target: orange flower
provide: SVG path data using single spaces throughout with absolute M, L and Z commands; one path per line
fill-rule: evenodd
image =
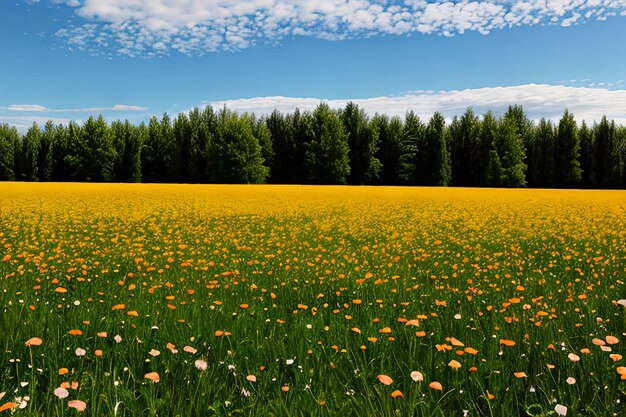
M 68 290 L 62 287 L 57 287 L 55 290 L 55 292 L 60 293 L 66 293 L 67 291 Z
M 457 339 L 453 337 L 449 337 L 445 339 L 452 344 L 452 346 L 458 347 L 462 347 L 465 345 Z
M 515 371 L 514 376 L 519 379 L 527 377 L 527 374 L 524 372 L 516 372 Z
M 426 336 L 426 332 L 424 331 L 418 331 L 415 333 L 416 337 L 424 337 Z
M 12 402 L 8 402 L 0 406 L 0 412 L 13 409 L 15 406 L 16 405 Z
M 72 400 L 68 402 L 68 407 L 76 409 L 79 412 L 81 412 L 85 410 L 86 408 L 86 403 L 82 401 L 78 400 Z
M 443 389 L 441 383 L 434 381 L 436 382 L 431 382 L 428 387 L 434 390 L 442 391 Z
M 480 352 L 479 351 L 471 347 L 466 347 L 464 350 L 465 353 L 472 355 L 475 355 Z
M 25 342 L 25 346 L 29 347 L 32 346 L 40 346 L 42 343 L 42 339 L 41 339 L 37 337 L 33 337 Z
M 419 326 L 419 320 L 415 319 L 413 319 L 405 322 L 405 326 Z
M 73 329 L 68 332 L 69 335 L 81 335 L 83 334 L 81 330 L 77 329 Z
M 457 361 L 456 360 L 452 360 L 448 363 L 448 367 L 449 366 L 454 369 L 458 369 L 461 368 L 461 364 Z
M 224 335 L 224 331 L 220 330 L 216 330 L 214 334 L 216 338 L 217 337 L 222 337 L 220 336 Z
M 361 334 L 361 330 L 359 328 L 355 327 L 354 327 L 350 330 L 353 332 L 359 334 Z
M 446 344 L 436 344 L 436 347 L 437 351 L 450 350 L 452 350 L 452 347 Z
M 97 336 L 101 338 L 106 338 L 108 336 L 107 332 L 99 332 L 98 331 Z
M 158 373 L 156 372 L 152 372 L 145 374 L 145 378 L 150 380 L 154 383 L 156 383 L 160 381 L 160 377 Z
M 68 373 L 69 372 L 68 368 L 60 368 L 58 372 L 59 375 L 64 375 Z
M 393 383 L 393 379 L 386 375 L 385 375 L 382 374 L 377 376 L 378 381 L 385 385 L 389 385 Z
M 125 304 L 117 304 L 112 307 L 112 311 L 121 310 L 121 309 L 125 309 Z
M 515 341 L 511 340 L 504 339 L 500 339 L 500 343 L 501 345 L 510 346 L 508 347 L 513 346 L 517 343 Z
M 492 394 L 487 390 L 486 389 L 487 397 L 490 400 L 494 400 L 495 398 L 496 397 Z
M 133 310 L 129 311 L 127 313 L 128 316 L 138 317 L 139 315 L 137 311 Z
M 618 354 L 609 354 L 610 358 L 614 361 L 620 361 L 622 359 L 622 355 Z
M 195 354 L 197 351 L 198 350 L 190 346 L 185 346 L 183 349 L 183 351 L 191 354 Z
M 381 329 L 380 328 L 379 333 L 388 334 L 392 332 L 392 331 L 390 327 L 385 327 Z
M 403 393 L 399 390 L 396 390 L 391 393 L 392 398 L 403 397 Z
M 282 392 L 287 393 L 289 391 L 289 387 L 287 386 L 282 386 L 281 389 Z
M 617 337 L 613 336 L 606 336 L 606 340 L 607 344 L 614 345 L 619 343 L 619 339 Z
M 243 303 L 238 306 L 242 309 L 248 309 L 249 307 L 249 305 L 247 304 Z
M 604 340 L 598 338 L 594 338 L 593 340 L 592 338 L 592 343 L 597 346 L 604 346 L 606 343 L 605 344 Z

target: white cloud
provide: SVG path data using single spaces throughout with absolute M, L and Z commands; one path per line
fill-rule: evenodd
M 7 124 L 14 127 L 22 134 L 26 133 L 31 126 L 36 123 L 41 127 L 45 125 L 47 121 L 51 121 L 56 124 L 61 124 L 66 125 L 70 123 L 70 119 L 66 118 L 53 118 L 42 116 L 20 116 L 4 115 L 0 115 L 0 124 Z M 83 123 L 78 120 L 77 123 Z
M 565 26 L 581 23 L 591 18 L 603 20 L 607 17 L 626 13 L 626 0 L 433 0 L 429 2 L 425 0 L 48 0 L 64 3 L 74 7 L 77 14 L 90 22 L 78 26 L 59 30 L 57 34 L 74 47 L 99 53 L 139 56 L 163 55 L 172 50 L 191 55 L 224 50 L 240 50 L 261 42 L 273 43 L 291 36 L 312 36 L 328 39 L 340 39 L 388 34 L 405 35 L 413 33 L 436 34 L 451 36 L 469 31 L 486 34 L 493 30 L 525 25 L 558 24 Z
M 490 110 L 499 115 L 505 112 L 508 106 L 518 104 L 523 106 L 526 113 L 531 119 L 537 120 L 543 117 L 556 121 L 562 116 L 564 109 L 568 108 L 578 121 L 584 120 L 590 123 L 597 121 L 604 115 L 619 123 L 626 124 L 626 90 L 611 90 L 600 88 L 576 87 L 555 85 L 530 84 L 517 86 L 444 91 L 417 91 L 397 96 L 387 96 L 363 99 L 345 99 L 323 100 L 318 98 L 264 97 L 208 102 L 203 104 L 209 104 L 216 108 L 226 107 L 241 112 L 252 112 L 258 115 L 268 115 L 275 109 L 285 113 L 291 112 L 296 108 L 303 110 L 313 110 L 322 100 L 334 108 L 343 108 L 348 101 L 356 103 L 371 115 L 378 113 L 402 117 L 411 109 L 424 120 L 429 119 L 435 111 L 441 111 L 448 120 L 457 115 L 461 115 L 468 107 L 472 107 L 476 113 L 483 114 Z
M 51 113 L 89 113 L 113 111 L 143 111 L 148 110 L 148 108 L 139 106 L 120 104 L 116 104 L 110 107 L 73 108 L 63 109 L 51 109 L 38 104 L 14 104 L 7 106 L 0 106 L 0 110 L 4 110 L 14 112 L 28 112 Z

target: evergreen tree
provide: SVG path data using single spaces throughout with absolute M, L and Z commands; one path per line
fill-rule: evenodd
M 606 116 L 603 116 L 600 123 L 595 125 L 593 131 L 593 169 L 595 184 L 598 188 L 608 188 L 613 186 L 615 181 L 613 174 L 613 169 L 614 163 L 613 159 L 615 138 L 615 123 L 607 120 Z
M 447 132 L 445 124 L 445 119 L 441 113 L 436 112 L 431 118 L 426 129 L 425 136 L 424 152 L 418 153 L 418 185 L 425 185 L 448 186 L 451 181 L 451 173 L 450 156 L 447 141 Z
M 115 121 L 111 124 L 111 128 L 116 155 L 114 167 L 115 181 L 120 182 L 141 182 L 141 144 L 138 132 L 138 128 L 132 125 L 127 119 L 125 122 Z
M 38 181 L 38 168 L 39 150 L 42 136 L 42 132 L 37 123 L 34 123 L 28 130 L 26 134 L 22 139 L 21 143 L 22 147 L 20 154 L 20 170 L 18 174 L 18 178 L 23 181 Z
M 531 145 L 534 147 L 531 149 L 532 157 L 529 159 L 533 165 L 529 167 L 529 177 L 533 179 L 528 181 L 532 186 L 547 187 L 555 187 L 555 129 L 552 122 L 542 118 L 537 126 L 535 130 L 534 141 Z
M 486 185 L 490 187 L 502 187 L 505 183 L 505 178 L 504 171 L 497 152 L 494 148 L 489 151 L 489 155 L 488 164 L 486 170 Z
M 524 163 L 525 155 L 525 151 L 521 136 L 519 135 L 517 125 L 513 119 L 505 117 L 499 123 L 495 141 L 495 149 L 498 155 L 502 168 L 502 186 L 509 187 L 526 187 L 525 173 L 528 166 Z
M 210 145 L 209 156 L 214 163 L 212 171 L 212 182 L 221 183 L 264 183 L 269 175 L 268 168 L 263 165 L 262 149 L 253 132 L 254 121 L 252 117 L 246 114 L 240 116 L 235 113 L 224 108 L 217 116 L 217 127 L 215 136 Z
M 308 119 L 308 127 L 306 133 L 306 144 L 307 148 L 304 161 L 309 181 L 318 184 L 346 184 L 350 172 L 349 157 L 349 147 L 347 137 L 338 114 L 330 109 L 327 103 L 320 103 Z
M 380 161 L 376 157 L 376 153 L 378 149 L 378 133 L 369 122 L 368 118 L 364 110 L 359 108 L 355 103 L 349 102 L 341 114 L 341 119 L 343 126 L 348 138 L 350 167 L 350 174 L 348 178 L 348 184 L 373 184 L 378 178 L 381 167 Z
M 376 157 L 380 162 L 382 166 L 379 176 L 379 183 L 385 185 L 396 185 L 400 183 L 401 172 L 402 168 L 402 158 L 404 153 L 403 146 L 403 124 L 399 117 L 388 118 L 388 116 L 375 114 L 370 123 L 374 129 L 378 132 L 379 138 L 379 148 Z
M 15 175 L 14 168 L 15 164 L 14 155 L 14 151 L 19 140 L 19 135 L 15 127 L 11 127 L 7 124 L 0 124 L 0 181 L 11 181 L 15 180 Z
M 422 147 L 424 146 L 426 128 L 417 115 L 413 111 L 409 111 L 406 115 L 404 125 L 402 131 L 402 140 L 401 144 L 402 153 L 400 159 L 400 165 L 399 176 L 402 184 L 414 185 L 417 183 L 418 157 L 419 153 L 423 151 Z
M 52 180 L 53 170 L 53 147 L 57 139 L 58 130 L 52 121 L 47 121 L 41 138 L 38 153 L 38 180 L 42 182 Z
M 450 151 L 452 170 L 452 183 L 456 186 L 463 186 L 476 185 L 478 182 L 476 177 L 480 176 L 480 172 L 484 170 L 484 162 L 481 157 L 481 145 L 479 141 L 480 131 L 480 125 L 478 117 L 474 115 L 473 110 L 469 107 L 460 119 L 455 117 L 449 128 Z
M 276 110 L 265 120 L 266 124 L 271 136 L 272 150 L 273 157 L 271 162 L 270 177 L 270 182 L 283 184 L 296 183 L 302 180 L 299 169 L 302 165 L 302 162 L 300 149 L 305 148 L 296 140 L 293 119 L 299 120 L 300 116 L 300 112 L 297 108 L 292 115 L 285 116 Z
M 585 121 L 583 121 L 579 130 L 580 149 L 580 155 L 579 160 L 582 173 L 581 176 L 581 184 L 585 187 L 592 187 L 595 182 L 595 175 L 593 171 L 594 167 L 593 156 L 593 138 L 591 130 L 586 125 Z
M 103 117 L 99 115 L 98 119 L 90 117 L 84 124 L 70 139 L 68 153 L 63 160 L 69 165 L 71 175 L 73 180 L 79 181 L 96 182 L 106 182 L 114 180 L 114 169 L 116 156 L 116 152 L 113 143 L 113 137 L 109 128 Z
M 271 169 L 273 165 L 274 161 L 274 154 L 271 131 L 269 129 L 266 120 L 263 118 L 257 120 L 253 118 L 254 123 L 253 128 L 253 133 L 259 143 L 261 147 L 261 154 L 264 160 L 263 165 L 268 168 L 269 176 L 271 176 Z
M 576 123 L 572 114 L 565 110 L 564 114 L 559 123 L 554 148 L 554 161 L 556 185 L 559 187 L 574 187 L 580 184 L 581 178 L 581 171 L 579 159 L 580 155 L 580 145 Z

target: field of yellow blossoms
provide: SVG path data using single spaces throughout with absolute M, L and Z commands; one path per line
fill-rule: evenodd
M 267 415 L 290 416 L 617 416 L 626 414 L 626 214 L 626 191 L 489 190 L 370 187 L 33 184 L 0 183 L 0 416 L 188 416 Z

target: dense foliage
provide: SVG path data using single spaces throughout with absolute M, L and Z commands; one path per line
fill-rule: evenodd
M 246 183 L 468 186 L 586 188 L 626 188 L 626 129 L 605 118 L 591 126 L 577 123 L 573 115 L 566 110 L 558 124 L 543 119 L 536 123 L 529 120 L 520 106 L 513 106 L 499 119 L 489 112 L 479 117 L 470 109 L 447 125 L 442 113 L 435 113 L 429 121 L 423 121 L 411 111 L 403 119 L 376 114 L 371 118 L 353 102 L 336 111 L 322 103 L 312 112 L 296 112 L 285 115 L 275 110 L 269 117 L 258 118 L 249 114 L 239 114 L 225 108 L 217 111 L 210 107 L 179 115 L 173 120 L 166 114 L 160 119 L 153 117 L 148 124 L 133 125 L 128 122 L 115 121 L 109 125 L 102 117 L 90 118 L 81 126 L 73 122 L 66 126 L 47 123 L 43 129 L 35 124 L 23 135 L 7 125 L 0 125 L 0 180 L 189 183 Z

